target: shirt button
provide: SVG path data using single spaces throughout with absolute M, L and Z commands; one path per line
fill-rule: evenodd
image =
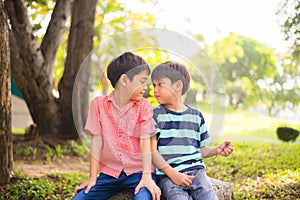
M 121 133 L 120 135 L 119 133 L 119 137 L 122 137 Z

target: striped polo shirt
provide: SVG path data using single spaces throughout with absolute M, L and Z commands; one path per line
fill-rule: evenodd
M 177 171 L 182 172 L 191 170 L 196 169 L 201 169 L 205 167 L 201 154 L 200 147 L 207 145 L 210 141 L 210 139 L 203 115 L 200 111 L 187 105 L 187 110 L 180 112 L 175 112 L 171 110 L 166 109 L 163 105 L 159 105 L 153 108 L 153 119 L 155 126 L 156 130 L 156 134 L 158 138 L 158 150 L 165 160 Z M 161 170 L 157 169 L 156 172 L 157 175 L 165 175 Z

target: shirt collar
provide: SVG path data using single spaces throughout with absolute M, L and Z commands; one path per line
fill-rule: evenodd
M 108 96 L 108 97 L 107 101 L 109 102 L 113 102 L 111 103 L 115 104 L 115 101 L 113 95 L 114 91 L 112 91 Z M 130 100 L 128 104 L 131 106 L 134 104 L 137 104 L 141 101 L 136 101 Z

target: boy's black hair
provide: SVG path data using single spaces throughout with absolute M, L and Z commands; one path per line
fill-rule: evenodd
M 167 61 L 155 67 L 151 75 L 151 79 L 153 83 L 154 80 L 158 80 L 162 78 L 166 78 L 170 79 L 172 84 L 179 80 L 181 80 L 183 84 L 182 93 L 183 96 L 187 91 L 189 89 L 190 81 L 190 74 L 186 67 L 182 64 L 175 61 Z
M 107 76 L 111 83 L 114 89 L 119 79 L 122 74 L 126 74 L 131 81 L 132 81 L 134 76 L 142 71 L 147 70 L 148 74 L 152 73 L 149 66 L 143 58 L 131 52 L 126 52 L 113 59 L 109 64 L 107 70 Z

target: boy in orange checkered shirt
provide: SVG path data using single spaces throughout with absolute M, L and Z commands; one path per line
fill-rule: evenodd
M 89 179 L 76 188 L 73 200 L 78 199 L 99 199 L 106 200 L 124 189 L 129 189 L 133 195 L 133 199 L 140 200 L 159 200 L 161 193 L 159 188 L 155 183 L 154 171 L 151 162 L 151 155 L 150 134 L 155 131 L 154 125 L 152 119 L 152 105 L 143 96 L 147 88 L 146 82 L 150 72 L 149 65 L 139 56 L 130 52 L 126 52 L 111 61 L 107 69 L 107 75 L 114 89 L 109 95 L 96 97 L 91 103 L 90 106 L 85 129 L 92 137 L 90 160 L 90 175 Z M 97 174 L 101 171 L 100 175 Z

